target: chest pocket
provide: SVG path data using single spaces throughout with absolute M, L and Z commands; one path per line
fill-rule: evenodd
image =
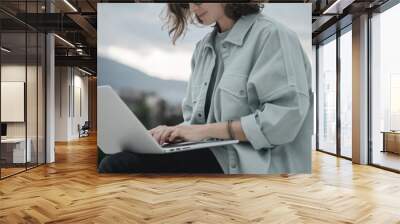
M 247 98 L 247 77 L 243 76 L 231 75 L 226 75 L 224 74 L 219 84 L 219 88 L 223 91 L 224 91 L 236 97 L 241 98 Z
M 220 81 L 219 86 L 219 101 L 221 109 L 221 117 L 223 120 L 232 119 L 236 119 L 242 116 L 249 114 L 250 112 L 248 101 L 247 90 L 247 77 L 243 76 L 233 75 L 228 75 L 224 74 Z

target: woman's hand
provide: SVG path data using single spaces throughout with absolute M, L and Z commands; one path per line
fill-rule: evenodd
M 199 141 L 209 137 L 207 134 L 207 130 L 206 125 L 186 125 L 168 126 L 162 125 L 148 131 L 150 132 L 150 133 L 157 142 L 161 145 L 166 142 L 174 142 L 179 140 L 190 141 Z

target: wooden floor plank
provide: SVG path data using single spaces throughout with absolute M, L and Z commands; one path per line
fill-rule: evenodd
M 352 164 L 350 161 L 341 159 L 319 152 L 313 152 L 313 173 L 286 177 L 275 175 L 214 175 L 166 174 L 98 174 L 96 168 L 96 138 L 92 136 L 81 140 L 56 144 L 56 163 L 42 166 L 0 181 L 0 223 L 213 223 L 400 223 L 400 175 L 373 167 Z

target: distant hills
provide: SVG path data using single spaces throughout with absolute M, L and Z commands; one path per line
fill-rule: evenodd
M 138 70 L 130 67 L 109 59 L 102 57 L 98 57 L 97 63 L 98 71 L 98 85 L 109 85 L 118 91 L 122 89 L 132 88 L 132 90 L 150 92 L 154 92 L 169 103 L 172 104 L 180 104 L 186 92 L 187 83 L 183 81 L 173 80 L 166 80 L 154 77 L 153 77 Z

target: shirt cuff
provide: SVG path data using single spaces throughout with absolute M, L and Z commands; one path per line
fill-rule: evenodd
M 256 120 L 255 116 L 258 116 L 255 114 L 251 114 L 240 118 L 242 128 L 248 140 L 251 144 L 255 150 L 259 150 L 263 148 L 272 148 L 273 146 L 267 139 L 262 132 Z

